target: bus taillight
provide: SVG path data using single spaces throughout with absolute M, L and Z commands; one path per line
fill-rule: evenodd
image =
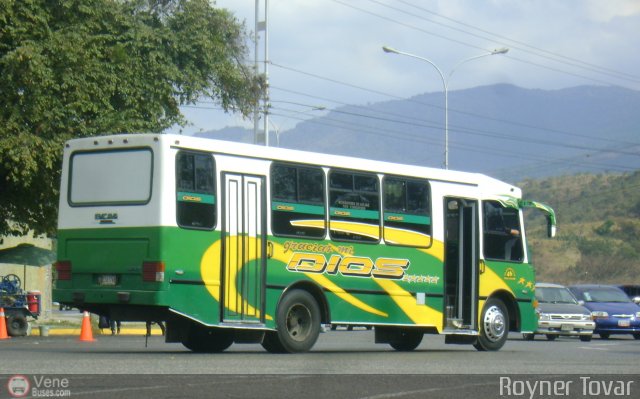
M 144 262 L 142 269 L 142 278 L 144 282 L 163 282 L 164 280 L 165 265 L 164 262 L 159 261 L 157 262 Z
M 55 264 L 55 268 L 57 276 L 57 280 L 71 280 L 72 272 L 72 265 L 70 261 L 57 261 Z

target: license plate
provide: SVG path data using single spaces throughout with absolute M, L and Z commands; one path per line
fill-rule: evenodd
M 98 278 L 98 285 L 103 286 L 115 286 L 117 282 L 117 276 L 114 274 L 107 274 L 105 275 L 99 275 Z
M 619 320 L 618 322 L 618 326 L 621 327 L 629 327 L 630 325 L 630 321 L 628 320 Z
M 569 331 L 573 330 L 573 326 L 569 324 L 563 324 L 561 327 L 561 331 Z

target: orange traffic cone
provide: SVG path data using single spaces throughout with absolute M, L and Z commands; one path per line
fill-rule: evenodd
M 10 338 L 12 338 L 8 336 L 4 308 L 0 307 L 0 340 L 5 340 Z
M 81 331 L 79 340 L 82 341 L 91 342 L 96 340 L 93 337 L 90 318 L 89 312 L 85 311 L 84 310 L 82 323 L 81 327 Z

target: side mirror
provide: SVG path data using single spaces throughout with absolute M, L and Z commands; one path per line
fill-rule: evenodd
M 556 226 L 554 225 L 549 224 L 547 228 L 547 236 L 550 238 L 554 238 L 556 235 Z
M 632 298 L 632 301 L 637 304 L 640 305 L 640 296 L 635 296 L 637 297 Z
M 578 300 L 578 304 L 582 306 L 586 305 L 585 304 L 585 301 L 582 300 Z

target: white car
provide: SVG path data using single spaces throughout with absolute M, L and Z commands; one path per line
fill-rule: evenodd
M 538 327 L 534 334 L 523 334 L 524 340 L 533 340 L 536 334 L 545 335 L 548 340 L 553 340 L 560 336 L 578 336 L 581 341 L 587 342 L 591 340 L 593 332 L 595 328 L 595 323 L 592 319 L 590 311 L 584 307 L 580 305 L 574 296 L 567 287 L 558 284 L 542 283 L 537 283 L 535 293 L 538 302 L 538 306 L 536 310 L 539 316 Z

